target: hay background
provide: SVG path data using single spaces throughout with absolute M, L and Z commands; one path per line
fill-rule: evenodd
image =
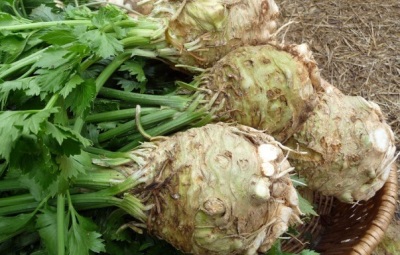
M 281 24 L 291 21 L 295 22 L 281 32 L 280 39 L 288 43 L 308 43 L 321 70 L 322 77 L 345 93 L 351 95 L 358 95 L 379 104 L 395 134 L 397 151 L 400 151 L 400 0 L 388 0 L 382 1 L 368 0 L 275 0 L 281 10 Z M 388 229 L 386 237 L 378 248 L 375 254 L 390 255 L 400 254 L 400 209 L 398 209 L 392 224 Z

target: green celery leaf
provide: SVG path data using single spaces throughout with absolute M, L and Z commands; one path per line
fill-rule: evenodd
M 56 161 L 56 157 L 53 153 L 58 152 L 51 145 L 50 141 L 54 140 L 54 144 L 58 144 L 56 139 L 49 137 L 46 133 L 41 131 L 36 135 L 22 135 L 15 141 L 14 146 L 9 155 L 9 172 L 20 172 L 19 177 L 21 183 L 28 188 L 37 201 L 48 195 L 55 195 L 57 192 L 66 190 L 69 184 L 64 181 L 68 176 L 84 170 L 78 168 L 68 169 L 70 172 L 61 172 L 64 170 Z M 88 140 L 71 131 L 61 129 L 60 133 L 67 136 L 60 138 L 62 145 L 59 150 L 60 154 L 71 155 L 80 153 L 82 144 L 90 144 Z M 76 161 L 83 162 L 87 165 L 88 159 L 84 157 L 77 157 Z M 60 177 L 60 172 L 66 176 Z M 80 166 L 78 163 L 75 167 Z M 56 128 L 54 130 L 60 130 Z
M 90 255 L 89 251 L 97 252 L 97 253 L 105 251 L 105 247 L 100 233 L 96 232 L 94 228 L 96 226 L 90 220 L 79 215 L 75 214 L 77 217 L 75 222 L 73 221 L 70 228 L 68 232 L 68 254 L 73 255 Z
M 35 214 L 33 213 L 29 213 L 31 214 L 19 214 L 16 216 L 8 217 L 4 217 L 0 216 L 0 230 L 1 228 L 0 237 L 0 243 L 13 237 L 23 232 L 24 230 L 32 220 Z
M 24 0 L 23 5 L 24 9 L 25 9 L 27 14 L 28 14 L 34 11 L 34 10 L 42 5 L 44 5 L 48 7 L 55 7 L 57 1 L 51 0 Z M 65 0 L 61 1 L 65 4 L 66 4 L 71 1 Z M 54 10 L 59 10 L 58 8 Z
M 65 100 L 66 106 L 70 108 L 73 112 L 75 116 L 81 116 L 84 112 L 86 110 L 90 107 L 93 102 L 96 95 L 96 85 L 94 80 L 92 79 L 88 79 L 81 83 L 71 92 L 69 94 Z
M 78 214 L 76 214 L 77 220 L 78 220 L 81 227 L 88 231 L 96 231 L 98 227 L 93 221 L 89 218 L 84 217 Z
M 140 90 L 140 93 L 144 93 L 146 88 L 146 83 L 142 82 L 138 82 L 134 80 L 130 80 L 122 78 L 115 78 L 119 81 L 118 82 L 117 84 L 119 85 L 126 91 L 132 92 L 136 90 Z
M 75 74 L 69 79 L 61 90 L 60 93 L 64 98 L 66 98 L 72 90 L 76 88 L 76 86 L 77 86 L 83 83 L 84 81 L 80 75 Z
M 81 59 L 81 52 L 77 52 L 76 50 L 80 51 L 84 49 L 79 47 L 77 48 L 64 49 L 57 47 L 52 47 L 47 50 L 42 54 L 40 59 L 35 63 L 34 67 L 39 68 L 39 69 L 35 71 L 35 80 L 38 85 L 41 89 L 41 99 L 45 98 L 49 93 L 56 93 L 63 89 L 65 85 L 69 82 L 71 78 L 75 76 L 76 71 L 79 67 Z M 68 88 L 64 93 L 68 92 Z M 68 84 L 70 89 L 71 84 Z M 73 79 L 72 84 L 73 85 L 74 81 Z
M 46 209 L 41 210 L 42 213 L 37 215 L 36 228 L 37 228 L 42 241 L 49 255 L 56 255 L 57 253 L 57 213 L 54 211 L 48 208 Z
M 300 193 L 298 193 L 299 205 L 300 211 L 307 216 L 308 215 L 318 216 L 318 215 L 314 209 L 313 210 L 313 205 L 307 200 L 300 195 Z
M 24 120 L 24 116 L 18 112 L 8 111 L 0 113 L 0 157 L 5 158 L 3 159 L 9 160 L 9 156 L 14 145 L 16 140 L 20 137 L 21 133 L 21 129 L 17 125 L 23 125 Z
M 69 62 L 76 57 L 74 56 L 76 55 L 71 55 L 69 50 L 58 47 L 51 47 L 46 50 L 46 51 L 42 53 L 40 59 L 35 63 L 34 67 L 49 69 L 55 69 Z
M 50 21 L 58 21 L 63 20 L 63 15 L 59 14 L 53 12 L 51 8 L 43 4 L 40 5 L 40 6 L 32 10 L 31 14 L 30 15 L 30 19 L 34 20 L 35 21 L 39 21 L 43 22 Z
M 115 78 L 118 80 L 118 84 L 122 86 L 122 88 L 126 91 L 140 90 L 140 93 L 144 93 L 146 89 L 147 79 L 144 69 L 145 62 L 140 60 L 131 60 L 126 62 L 120 67 L 119 71 L 127 71 L 129 74 L 129 76 L 123 78 L 121 77 Z M 131 77 L 133 75 L 134 79 Z
M 66 20 L 67 19 L 74 19 L 78 20 L 83 19 L 91 19 L 95 13 L 85 6 L 81 6 L 77 8 L 71 5 L 68 5 L 65 9 Z
M 297 255 L 295 254 L 282 251 L 281 246 L 281 244 L 280 239 L 273 244 L 273 246 L 267 252 L 265 255 Z M 316 252 L 311 250 L 305 249 L 306 250 L 302 250 L 298 255 L 318 255 L 320 254 Z
M 82 73 L 82 76 L 87 79 L 92 78 L 92 79 L 96 79 L 100 73 L 104 70 L 105 66 L 103 65 L 98 64 L 94 64 L 92 65 Z
M 51 114 L 58 112 L 58 108 L 51 108 L 49 109 L 45 109 L 41 110 L 36 113 L 30 114 L 31 113 L 24 114 L 24 121 L 22 125 L 22 133 L 25 134 L 32 134 L 30 133 L 37 134 L 41 129 L 42 123 L 44 123 L 49 118 Z
M 36 81 L 41 88 L 41 99 L 43 99 L 51 93 L 51 94 L 56 93 L 60 90 L 61 90 L 63 86 L 69 78 L 71 74 L 71 71 L 69 67 L 65 66 L 61 66 L 57 68 L 49 70 L 47 69 L 41 69 L 37 70 L 35 74 L 39 74 L 36 77 Z
M 52 134 L 52 138 L 50 138 L 46 139 L 46 146 L 51 150 L 53 154 L 58 156 L 63 155 L 67 156 L 76 155 L 80 153 L 82 144 L 79 140 L 74 137 L 69 137 L 63 140 L 61 144 L 60 144 L 55 140 L 53 135 Z
M 117 25 L 112 24 L 112 26 L 117 38 L 120 39 L 126 38 L 127 36 L 127 29 L 125 29 Z
M 79 41 L 74 41 L 73 44 L 68 47 L 68 49 L 72 52 L 76 54 L 76 56 L 79 56 L 79 62 L 75 60 L 75 62 L 79 65 L 82 60 L 82 59 L 86 59 L 93 56 L 90 51 L 90 47 L 88 45 L 80 43 L 77 42 Z
M 52 187 L 56 182 L 57 184 L 57 178 L 58 176 L 54 164 L 46 163 L 48 164 L 43 164 L 37 163 L 37 164 L 33 166 L 30 170 L 29 176 L 37 181 L 40 186 L 42 189 L 43 193 L 45 193 L 49 192 Z M 56 195 L 53 192 L 52 195 Z M 50 161 L 50 156 L 49 159 Z
M 1 82 L 0 91 L 0 98 L 1 108 L 3 109 L 7 106 L 8 99 L 10 92 L 19 90 L 24 91 L 24 93 L 28 96 L 37 96 L 40 94 L 41 90 L 35 78 L 36 77 L 25 77 L 27 78 L 23 78 L 16 80 L 6 81 L 2 83 Z
M 62 145 L 63 141 L 67 139 L 71 139 L 72 134 L 70 130 L 62 126 L 57 124 L 53 124 L 50 122 L 46 122 L 46 133 L 54 138 L 55 138 L 59 145 Z M 72 139 L 75 140 L 75 139 L 74 135 Z
M 52 30 L 49 31 L 44 33 L 40 38 L 46 42 L 50 44 L 59 45 L 64 45 L 70 43 L 75 42 L 77 39 L 75 35 L 71 29 L 63 28 L 62 29 Z
M 1 12 L 0 13 L 0 26 L 10 26 L 23 24 L 32 23 L 25 19 L 21 19 L 7 13 Z M 3 32 L 0 28 L 0 33 L 10 33 L 8 32 Z
M 118 126 L 118 122 L 101 122 L 103 123 L 98 123 L 97 126 L 99 130 L 104 131 L 105 131 L 116 128 Z
M 127 18 L 127 15 L 121 10 L 122 9 L 112 5 L 109 5 L 102 8 L 93 16 L 92 21 L 93 25 L 99 28 L 103 28 L 105 26 L 113 23 L 114 22 L 122 20 Z
M 29 189 L 30 194 L 34 197 L 36 201 L 39 201 L 43 199 L 48 195 L 47 190 L 44 190 L 43 188 L 36 180 L 32 178 L 27 174 L 20 174 L 18 177 L 20 183 L 25 187 Z M 15 171 L 15 169 L 11 169 L 14 171 Z
M 64 193 L 68 190 L 69 186 L 69 182 L 59 176 L 55 176 L 54 181 L 49 184 L 48 187 L 44 188 L 41 183 L 40 183 L 34 178 L 32 178 L 29 174 L 25 174 L 23 175 L 19 175 L 18 178 L 20 182 L 24 187 L 28 188 L 30 193 L 34 198 L 36 201 L 40 201 L 50 195 L 52 197 L 56 196 L 57 194 Z M 58 167 L 54 167 L 55 170 Z
M 278 241 L 275 242 L 272 246 L 267 252 L 265 255 L 296 255 L 292 253 L 289 253 L 282 251 L 281 247 L 281 243 L 279 239 Z
M 88 44 L 89 46 L 96 55 L 106 59 L 107 58 L 114 56 L 123 51 L 123 47 L 121 43 L 111 34 L 105 33 L 99 30 L 90 30 L 80 36 L 79 38 L 79 42 Z
M 29 30 L 29 40 L 27 40 L 26 47 L 25 46 L 23 57 L 28 56 L 33 53 L 43 49 L 48 46 L 43 44 L 43 40 L 40 38 L 42 34 L 42 31 L 32 30 L 34 31 Z
M 42 136 L 27 135 L 23 135 L 16 141 L 13 149 L 10 155 L 9 165 L 11 169 L 21 170 L 22 174 L 26 174 L 26 178 L 33 179 L 38 185 L 38 190 L 35 191 L 36 195 L 39 196 L 47 191 L 52 183 L 57 182 L 58 172 L 58 167 L 55 163 L 49 148 L 44 145 Z
M 88 237 L 88 245 L 90 248 L 90 250 L 96 253 L 104 252 L 105 250 L 105 246 L 103 242 L 103 239 L 101 239 L 101 234 L 97 232 L 93 231 L 92 231 L 88 234 L 87 239 Z
M 98 139 L 100 132 L 100 130 L 98 130 L 97 125 L 89 124 L 88 123 L 84 129 L 83 128 L 84 137 L 88 138 L 93 144 L 96 148 L 97 147 L 99 146 L 99 142 Z
M 59 106 L 59 112 L 54 114 L 52 119 L 52 123 L 56 124 L 63 125 L 63 126 L 68 125 L 69 121 L 69 113 L 66 109 L 66 107 L 64 103 L 62 102 Z
M 59 156 L 57 160 L 57 162 L 59 165 L 61 172 L 61 176 L 65 179 L 69 179 L 77 176 L 86 172 L 86 170 L 91 168 L 92 166 L 91 158 L 89 154 L 85 152 L 81 151 L 81 154 L 77 155 L 69 156 Z
M 53 124 L 49 122 L 46 122 L 45 132 L 49 135 L 56 139 L 57 142 L 60 146 L 67 147 L 67 145 L 68 144 L 64 144 L 65 141 L 69 140 L 68 145 L 73 145 L 72 144 L 74 140 L 77 144 L 77 148 L 71 148 L 74 153 L 70 152 L 69 153 L 67 149 L 62 151 L 64 152 L 59 154 L 72 155 L 79 154 L 80 152 L 80 148 L 81 146 L 86 147 L 91 145 L 91 142 L 82 136 L 77 132 L 67 127 L 57 124 Z M 78 149 L 78 153 L 74 152 Z
M 137 234 L 129 228 L 126 224 L 129 220 L 130 216 L 127 212 L 121 209 L 105 208 L 95 212 L 96 217 L 94 219 L 98 225 L 105 241 L 106 247 L 106 253 L 112 255 L 156 255 L 160 254 L 167 255 L 181 255 L 181 253 L 175 249 L 169 244 L 164 241 L 144 235 Z
M 4 64 L 6 63 L 10 64 L 20 56 L 20 55 L 24 50 L 27 40 L 26 36 L 22 34 L 11 34 L 9 35 L 4 37 L 0 37 L 0 64 Z
M 119 70 L 122 71 L 128 71 L 130 75 L 135 76 L 137 80 L 137 81 L 142 82 L 148 81 L 147 80 L 144 70 L 145 61 L 141 60 L 130 60 L 132 61 L 127 61 L 122 65 L 121 66 Z

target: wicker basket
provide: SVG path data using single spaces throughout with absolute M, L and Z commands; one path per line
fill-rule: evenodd
M 393 165 L 388 181 L 383 187 L 372 199 L 355 204 L 348 204 L 342 203 L 331 197 L 321 196 L 315 193 L 311 195 L 319 216 L 311 219 L 308 223 L 301 226 L 297 229 L 298 233 L 296 236 L 282 242 L 282 249 L 288 252 L 299 252 L 305 248 L 313 249 L 323 255 L 370 255 L 382 239 L 387 228 L 393 217 L 396 207 L 398 182 L 397 177 L 397 167 Z

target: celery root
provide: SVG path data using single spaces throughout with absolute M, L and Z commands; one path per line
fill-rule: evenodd
M 119 169 L 129 176 L 140 176 L 142 184 L 132 189 L 130 193 L 142 198 L 142 202 L 148 205 L 155 205 L 147 213 L 147 228 L 149 232 L 167 241 L 184 252 L 196 254 L 256 254 L 257 250 L 262 251 L 269 249 L 276 239 L 287 230 L 289 225 L 300 221 L 297 194 L 288 174 L 293 170 L 287 160 L 278 142 L 262 132 L 245 126 L 232 126 L 219 122 L 177 133 L 167 138 L 160 138 L 152 142 L 145 143 L 133 152 L 141 159 L 134 163 Z
M 208 96 L 214 100 L 214 105 L 218 106 L 218 110 L 213 111 L 216 120 L 233 121 L 265 131 L 279 141 L 283 141 L 292 135 L 308 117 L 315 105 L 318 93 L 321 89 L 320 78 L 317 66 L 310 56 L 310 52 L 306 45 L 278 46 L 274 45 L 245 46 L 232 51 L 219 61 L 207 72 L 202 77 L 201 88 L 211 91 Z
M 278 7 L 273 0 L 248 0 L 250 1 L 224 0 L 169 1 L 118 1 L 110 0 L 107 2 L 125 6 L 127 9 L 133 9 L 143 13 L 148 17 L 167 19 L 168 23 L 165 35 L 167 41 L 173 48 L 178 50 L 180 54 L 174 62 L 186 65 L 205 67 L 210 67 L 218 60 L 232 50 L 244 45 L 260 45 L 272 40 L 277 27 L 277 20 L 279 13 Z
M 325 93 L 321 96 L 320 101 L 313 113 L 305 123 L 301 130 L 293 135 L 287 143 L 290 147 L 296 148 L 309 153 L 305 154 L 294 154 L 290 156 L 290 161 L 299 173 L 306 177 L 308 186 L 326 195 L 334 196 L 345 202 L 350 202 L 369 199 L 383 186 L 387 179 L 390 171 L 390 166 L 394 159 L 395 149 L 393 132 L 386 123 L 379 106 L 373 102 L 369 102 L 361 97 L 345 95 L 328 83 L 323 82 Z

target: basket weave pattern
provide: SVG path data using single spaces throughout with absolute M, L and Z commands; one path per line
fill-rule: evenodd
M 310 248 L 318 252 L 322 255 L 370 255 L 383 238 L 386 230 L 393 217 L 396 208 L 397 194 L 398 190 L 397 167 L 393 164 L 389 178 L 383 187 L 372 199 L 354 204 L 345 204 L 331 197 L 322 196 L 316 193 L 313 194 L 312 200 L 319 216 L 314 217 L 306 224 L 299 227 L 297 236 L 283 242 L 282 248 L 288 252 L 299 252 L 306 247 Z

